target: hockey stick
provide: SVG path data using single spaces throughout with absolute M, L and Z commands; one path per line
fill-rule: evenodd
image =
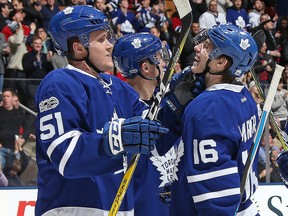
M 277 64 L 274 73 L 269 89 L 264 105 L 262 114 L 255 134 L 253 140 L 244 168 L 241 180 L 240 187 L 240 202 L 241 203 L 245 188 L 246 183 L 253 163 L 256 155 L 265 126 L 268 116 L 270 112 L 271 108 L 277 88 L 280 79 L 284 68 L 281 66 Z M 237 209 L 235 213 L 235 215 L 237 214 L 239 206 L 241 205 L 239 204 Z
M 172 58 L 167 67 L 167 69 L 162 80 L 161 79 L 159 90 L 155 96 L 153 103 L 147 114 L 145 118 L 152 120 L 156 117 L 159 110 L 161 101 L 167 89 L 168 84 L 171 77 L 174 72 L 174 68 L 179 58 L 184 46 L 189 33 L 190 33 L 190 29 L 193 21 L 192 10 L 189 0 L 173 0 L 179 14 L 180 18 L 182 22 L 182 29 L 180 34 L 177 40 L 174 51 L 173 50 Z M 115 216 L 117 213 L 120 207 L 129 185 L 132 178 L 140 157 L 140 154 L 135 154 L 132 158 L 129 164 L 121 182 L 109 212 L 109 216 Z
M 277 123 L 276 118 L 273 112 L 271 110 L 269 116 L 269 117 L 271 124 L 272 122 L 273 129 L 274 129 L 279 140 L 284 150 L 288 150 L 287 144 L 288 140 L 287 141 L 287 136 L 286 132 L 285 132 L 280 129 L 280 125 Z M 255 83 L 255 85 L 263 101 L 265 101 L 265 96 L 261 87 L 257 79 L 256 78 L 255 74 L 254 69 L 251 69 L 251 71 L 252 77 Z
M 286 133 L 280 129 L 280 125 L 278 124 L 274 115 L 272 111 L 271 110 L 269 116 L 270 122 L 271 122 L 279 140 L 284 150 L 288 150 L 287 141 L 288 143 L 288 137 Z M 258 30 L 253 36 L 253 37 L 256 42 L 258 48 L 258 52 L 261 49 L 266 39 L 266 36 L 263 30 Z M 254 67 L 253 66 L 250 70 L 251 74 L 259 93 L 263 101 L 265 101 L 265 95 L 261 87 L 259 82 L 256 78 Z

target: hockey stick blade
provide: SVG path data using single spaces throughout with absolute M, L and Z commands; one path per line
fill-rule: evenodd
M 241 204 L 242 200 L 242 199 L 245 189 L 246 182 L 256 155 L 260 142 L 262 134 L 264 130 L 267 119 L 270 112 L 271 108 L 277 88 L 279 82 L 284 68 L 281 66 L 277 64 L 274 73 L 269 89 L 264 105 L 262 114 L 255 134 L 253 140 L 244 168 L 241 180 L 240 187 L 240 202 Z M 235 213 L 235 215 L 237 214 L 240 203 L 237 209 Z
M 167 89 L 168 84 L 171 77 L 174 72 L 175 65 L 179 59 L 189 33 L 190 33 L 190 29 L 193 21 L 193 17 L 192 10 L 189 0 L 173 0 L 179 14 L 180 18 L 182 22 L 182 29 L 176 43 L 175 48 L 173 52 L 171 61 L 169 63 L 166 71 L 163 78 L 160 83 L 160 87 L 159 91 L 154 98 L 154 101 L 146 116 L 147 119 L 153 120 L 156 116 L 158 112 L 160 105 L 162 99 Z M 115 216 L 117 213 L 120 207 L 127 190 L 132 178 L 140 157 L 140 154 L 135 154 L 132 158 L 126 171 L 121 182 L 109 212 L 109 216 Z

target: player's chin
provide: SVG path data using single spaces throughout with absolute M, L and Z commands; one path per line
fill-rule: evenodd
M 192 66 L 191 67 L 193 73 L 202 73 L 204 69 L 203 68 L 201 65 L 201 63 L 200 65 L 198 61 L 194 61 Z
M 111 62 L 107 62 L 107 63 L 103 65 L 103 70 L 101 71 L 113 71 L 114 67 L 114 65 L 112 61 Z

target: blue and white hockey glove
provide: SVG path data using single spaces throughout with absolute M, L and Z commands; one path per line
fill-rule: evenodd
M 165 98 L 164 98 L 170 109 L 175 113 L 182 113 L 182 112 L 191 101 L 202 92 L 205 90 L 205 79 L 204 75 L 198 74 L 194 74 L 191 69 L 191 67 L 186 67 L 183 71 L 174 75 L 171 79 L 168 93 L 166 93 Z
M 166 185 L 160 188 L 159 189 L 159 197 L 160 201 L 164 203 L 164 204 L 169 206 L 171 202 L 171 186 L 170 184 L 166 184 Z
M 148 154 L 155 148 L 156 142 L 160 137 L 160 135 L 168 133 L 169 129 L 163 127 L 159 121 L 153 121 L 139 117 L 134 117 L 127 119 L 116 119 L 110 122 L 107 122 L 104 127 L 104 148 L 107 154 L 111 156 L 114 156 L 120 153 L 133 153 Z
M 277 158 L 277 162 L 279 167 L 280 173 L 281 178 L 287 188 L 288 188 L 288 151 L 284 151 L 280 153 Z

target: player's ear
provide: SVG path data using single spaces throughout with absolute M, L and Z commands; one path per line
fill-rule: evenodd
M 147 61 L 143 61 L 141 64 L 141 66 L 140 66 L 142 74 L 148 74 L 149 72 L 149 66 Z
M 217 67 L 227 67 L 228 63 L 229 63 L 227 58 L 223 57 L 225 56 L 220 56 L 217 60 Z

